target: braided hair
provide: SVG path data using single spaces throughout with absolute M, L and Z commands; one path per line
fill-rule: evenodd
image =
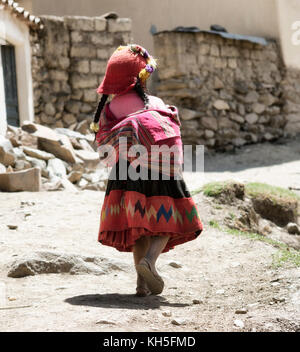
M 149 100 L 149 98 L 145 91 L 140 79 L 141 78 L 138 78 L 136 83 L 134 87 L 134 89 L 135 91 L 144 103 L 146 109 L 148 108 Z
M 100 116 L 103 109 L 108 98 L 108 95 L 104 94 L 103 94 L 96 110 L 94 116 L 93 122 L 96 124 L 99 122 Z

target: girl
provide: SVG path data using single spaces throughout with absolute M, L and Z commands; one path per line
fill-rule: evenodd
M 176 246 L 196 238 L 202 232 L 202 225 L 194 202 L 182 178 L 180 178 L 182 167 L 182 144 L 180 134 L 180 121 L 175 107 L 166 105 L 161 99 L 145 94 L 146 82 L 156 67 L 156 62 L 145 49 L 138 45 L 120 46 L 113 54 L 108 62 L 105 76 L 97 91 L 102 96 L 90 128 L 95 132 L 100 154 L 103 154 L 101 148 L 108 145 L 114 148 L 116 157 L 112 164 L 110 154 L 106 159 L 107 164 L 113 166 L 109 179 L 102 208 L 98 241 L 105 245 L 115 247 L 118 251 L 132 252 L 137 273 L 136 296 L 145 296 L 152 294 L 159 294 L 163 291 L 164 283 L 156 270 L 155 264 L 159 255 L 172 249 Z M 163 147 L 172 148 L 172 154 L 169 158 L 153 152 L 153 147 Z M 139 156 L 129 153 L 131 146 L 141 146 L 145 149 L 139 149 Z M 124 165 L 128 175 L 137 175 L 138 177 L 123 177 Z M 113 95 L 112 101 L 107 103 L 109 94 Z

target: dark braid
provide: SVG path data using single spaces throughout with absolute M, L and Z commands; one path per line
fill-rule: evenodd
M 146 109 L 148 104 L 149 104 L 149 100 L 148 96 L 145 91 L 141 83 L 140 79 L 138 79 L 134 87 L 134 89 L 138 95 L 142 100 L 144 103 Z
M 103 94 L 99 103 L 97 109 L 95 113 L 93 122 L 96 123 L 98 123 L 100 118 L 101 113 L 106 102 L 108 98 L 108 95 L 104 94 Z

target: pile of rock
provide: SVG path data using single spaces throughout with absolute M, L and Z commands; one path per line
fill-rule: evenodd
M 74 190 L 81 189 L 98 190 L 103 191 L 105 189 L 108 176 L 107 171 L 99 162 L 99 157 L 94 142 L 94 136 L 90 134 L 85 135 L 65 128 L 58 128 L 54 130 L 38 124 L 29 122 L 25 122 L 21 128 L 16 128 L 9 125 L 6 137 L 0 135 L 0 190 L 9 192 L 22 191 L 59 190 L 59 189 Z

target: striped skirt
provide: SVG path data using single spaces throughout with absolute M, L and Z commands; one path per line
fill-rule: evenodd
M 125 180 L 120 180 L 118 176 L 119 170 L 119 163 L 116 164 L 110 173 L 116 175 L 115 179 L 110 178 L 108 182 L 104 201 L 101 212 L 100 226 L 98 239 L 100 243 L 113 247 L 120 251 L 131 252 L 135 243 L 141 236 L 169 236 L 169 240 L 162 252 L 166 252 L 178 245 L 195 239 L 202 231 L 203 227 L 198 212 L 197 207 L 190 194 L 183 179 L 177 180 L 171 177 L 169 180 L 163 180 L 161 173 L 158 180 L 150 180 L 150 173 L 148 180 L 139 179 L 135 181 L 129 179 Z M 132 167 L 128 164 L 128 168 Z

